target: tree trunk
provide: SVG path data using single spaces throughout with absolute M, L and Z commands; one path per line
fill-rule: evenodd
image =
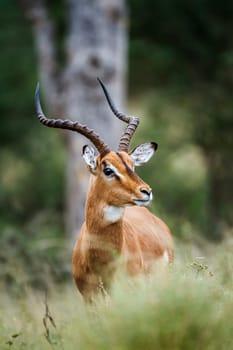
M 67 18 L 67 30 L 66 45 L 67 61 L 63 70 L 58 73 L 55 53 L 53 31 L 53 24 L 48 15 L 44 1 L 21 0 L 27 15 L 33 22 L 35 30 L 35 38 L 38 54 L 39 70 L 43 89 L 50 112 L 57 116 L 77 120 L 98 132 L 110 147 L 115 147 L 119 138 L 123 125 L 114 117 L 107 104 L 101 88 L 95 78 L 99 77 L 106 84 L 118 108 L 122 109 L 124 104 L 125 88 L 127 36 L 126 31 L 126 9 L 124 0 L 67 0 L 68 9 Z M 82 146 L 89 141 L 75 133 L 67 132 L 67 176 L 66 209 L 65 221 L 67 233 L 74 239 L 84 219 L 84 207 L 88 178 L 88 173 L 81 158 Z
M 68 67 L 66 76 L 67 82 L 67 115 L 73 120 L 78 119 L 81 123 L 90 126 L 101 135 L 110 146 L 115 147 L 117 142 L 122 125 L 119 122 L 111 113 L 96 78 L 100 77 L 106 84 L 120 109 L 123 106 L 125 70 L 126 37 L 124 27 L 125 12 L 123 1 L 115 0 L 78 0 L 69 0 L 69 35 L 67 44 L 68 58 Z M 67 232 L 71 232 L 72 236 L 75 236 L 84 218 L 84 207 L 87 185 L 87 171 L 81 156 L 81 151 L 82 147 L 87 141 L 82 139 L 80 136 L 70 133 L 68 143 L 67 200 L 67 211 L 66 216 Z

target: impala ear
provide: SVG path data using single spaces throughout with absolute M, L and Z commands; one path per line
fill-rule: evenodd
M 146 143 L 141 145 L 137 147 L 131 152 L 130 151 L 130 156 L 133 161 L 135 166 L 139 166 L 147 162 L 151 158 L 158 147 L 157 143 L 153 142 L 149 143 Z
M 95 155 L 95 151 L 93 147 L 88 145 L 85 145 L 83 148 L 83 153 L 82 155 L 85 162 L 87 164 L 88 168 L 92 174 L 96 174 L 97 164 L 96 160 L 97 156 Z

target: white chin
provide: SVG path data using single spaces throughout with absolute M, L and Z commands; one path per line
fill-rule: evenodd
M 146 201 L 140 200 L 136 200 L 134 201 L 137 206 L 148 206 L 151 202 L 151 200 Z

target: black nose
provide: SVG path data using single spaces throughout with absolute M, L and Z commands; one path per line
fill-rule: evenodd
M 141 187 L 140 192 L 149 196 L 150 196 L 150 195 L 152 191 L 150 190 L 144 189 L 146 188 L 142 188 Z

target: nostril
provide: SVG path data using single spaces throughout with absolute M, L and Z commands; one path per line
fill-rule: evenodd
M 150 195 L 152 191 L 150 190 L 144 189 L 146 188 L 142 188 L 141 187 L 140 192 L 149 196 L 150 196 Z

